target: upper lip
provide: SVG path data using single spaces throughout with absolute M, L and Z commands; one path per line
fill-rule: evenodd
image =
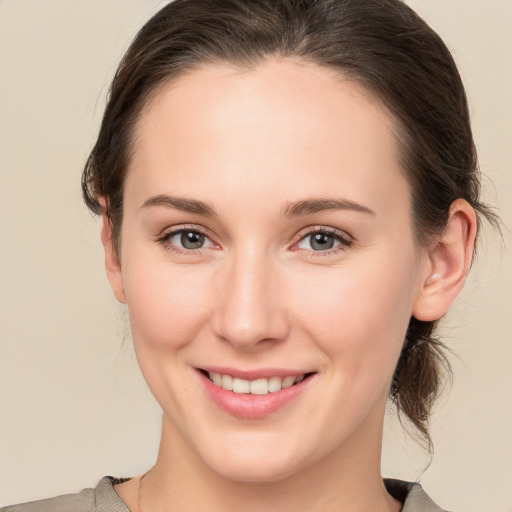
M 198 370 L 202 370 L 211 373 L 216 373 L 224 375 L 229 375 L 233 377 L 248 380 L 254 380 L 264 378 L 278 377 L 295 376 L 295 377 L 313 372 L 310 370 L 303 370 L 279 368 L 266 368 L 246 370 L 220 366 L 203 366 L 197 367 Z

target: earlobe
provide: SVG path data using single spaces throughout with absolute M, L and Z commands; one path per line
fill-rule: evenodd
M 101 238 L 105 254 L 105 262 L 106 274 L 114 294 L 117 300 L 122 303 L 126 303 L 126 296 L 125 298 L 122 276 L 121 263 L 112 238 L 112 230 L 110 222 L 106 212 L 106 203 L 104 198 L 98 198 L 102 209 L 102 219 Z
M 474 209 L 464 199 L 458 199 L 452 203 L 447 224 L 441 235 L 430 246 L 428 250 L 429 271 L 415 303 L 412 315 L 417 319 L 423 321 L 434 321 L 443 317 L 462 289 L 471 265 L 477 229 L 477 221 Z

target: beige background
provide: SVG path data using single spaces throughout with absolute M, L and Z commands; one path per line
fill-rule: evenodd
M 98 129 L 108 83 L 131 36 L 162 2 L 143 0 L 0 0 L 0 451 L 0 504 L 30 500 L 92 486 L 103 474 L 132 475 L 146 469 L 155 457 L 159 433 L 159 412 L 140 377 L 126 332 L 125 312 L 113 300 L 104 273 L 97 225 L 81 203 L 79 180 L 81 168 Z M 444 507 L 468 512 L 512 511 L 512 265 L 510 232 L 505 230 L 505 244 L 489 229 L 468 285 L 447 321 L 443 332 L 459 358 L 453 358 L 456 382 L 440 404 L 432 426 L 436 452 L 431 468 L 421 475 L 429 459 L 390 422 L 384 449 L 383 473 L 407 479 L 421 478 L 425 487 Z M 487 177 L 486 198 L 499 207 L 506 226 L 512 227 L 512 49 L 512 2 L 508 0 L 409 0 L 411 4 L 438 30 L 453 50 L 467 84 L 482 167 Z

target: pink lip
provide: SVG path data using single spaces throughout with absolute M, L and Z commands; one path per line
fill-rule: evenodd
M 313 375 L 301 382 L 292 386 L 273 393 L 268 393 L 265 395 L 239 394 L 226 390 L 210 381 L 203 373 L 197 372 L 204 386 L 206 391 L 214 403 L 222 410 L 233 416 L 242 419 L 258 419 L 263 418 L 279 410 L 291 402 L 301 394 L 311 383 L 314 379 L 315 375 Z M 224 374 L 235 376 L 241 375 L 241 372 L 225 372 Z M 275 372 L 269 376 L 277 376 Z M 263 378 L 259 372 L 258 374 L 259 378 Z
M 270 378 L 274 376 L 281 377 L 292 376 L 296 377 L 313 371 L 309 370 L 301 371 L 289 369 L 268 368 L 253 370 L 241 370 L 233 368 L 217 366 L 201 366 L 202 370 L 212 373 L 218 373 L 224 375 L 229 375 L 235 378 L 240 378 L 248 380 L 255 380 L 261 378 Z

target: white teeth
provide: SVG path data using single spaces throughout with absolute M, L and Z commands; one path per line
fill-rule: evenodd
M 232 377 L 228 375 L 222 375 L 221 380 L 221 387 L 229 391 L 233 390 L 233 377 Z
M 270 392 L 274 392 L 278 391 L 282 388 L 281 383 L 282 385 L 282 378 L 278 377 L 271 377 L 268 381 L 268 391 Z
M 238 378 L 234 378 L 233 381 L 232 388 L 233 392 L 237 393 L 238 394 L 245 393 L 249 393 L 250 391 L 250 382 L 247 380 Z
M 291 376 L 288 376 L 284 378 L 282 382 L 282 388 L 284 388 L 291 387 L 295 382 L 295 377 Z
M 263 395 L 268 393 L 269 391 L 269 383 L 268 379 L 264 378 L 262 378 L 250 382 L 250 393 L 252 394 Z
M 229 375 L 224 375 L 214 372 L 209 372 L 209 378 L 214 384 L 226 390 L 239 394 L 247 394 L 264 395 L 268 393 L 273 393 L 289 387 L 304 380 L 305 375 L 280 377 L 262 378 L 251 381 L 239 378 L 234 378 Z

